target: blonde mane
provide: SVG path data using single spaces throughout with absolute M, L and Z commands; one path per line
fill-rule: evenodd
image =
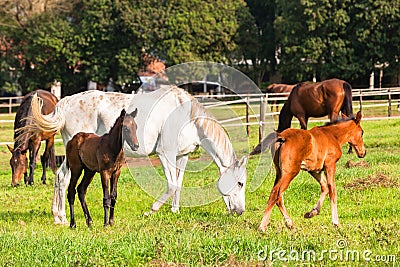
M 222 149 L 223 157 L 221 157 L 221 163 L 227 167 L 236 159 L 236 156 L 233 147 L 225 130 L 213 115 L 210 114 L 196 99 L 192 97 L 191 106 L 191 118 L 194 122 L 197 128 L 201 130 L 208 139 L 212 140 L 216 148 Z
M 222 158 L 220 154 L 221 162 L 225 168 L 232 164 L 236 157 L 233 147 L 225 130 L 214 116 L 207 111 L 201 103 L 195 98 L 186 91 L 176 86 L 171 86 L 167 89 L 172 93 L 175 94 L 180 104 L 190 101 L 191 103 L 191 109 L 190 118 L 194 123 L 197 128 L 201 130 L 205 137 L 209 139 L 215 144 L 215 148 L 222 151 L 215 151 L 222 153 Z

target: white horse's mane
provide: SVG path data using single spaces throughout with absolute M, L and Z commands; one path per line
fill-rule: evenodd
M 216 148 L 222 148 L 222 152 L 224 156 L 224 160 L 233 161 L 236 157 L 232 144 L 225 130 L 214 116 L 207 111 L 201 103 L 195 98 L 186 91 L 176 86 L 171 86 L 168 91 L 176 95 L 178 100 L 181 104 L 190 100 L 191 104 L 191 112 L 190 116 L 196 127 L 201 130 L 206 137 L 213 141 Z M 231 164 L 232 162 L 228 163 Z
M 198 100 L 191 96 L 192 97 L 191 104 L 191 118 L 198 129 L 200 129 L 204 135 L 214 143 L 216 148 L 222 148 L 223 151 L 221 151 L 224 156 L 223 160 L 226 161 L 226 160 L 231 161 L 227 164 L 231 164 L 236 157 L 232 144 L 225 130 L 214 116 L 209 113 L 198 101 Z

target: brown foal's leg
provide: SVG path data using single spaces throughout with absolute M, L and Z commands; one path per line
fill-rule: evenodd
M 104 226 L 110 225 L 109 224 L 109 210 L 111 206 L 111 199 L 109 191 L 109 186 L 111 175 L 106 171 L 100 172 L 102 185 L 103 193 L 103 197 L 104 217 Z
M 112 226 L 114 223 L 114 210 L 116 202 L 117 196 L 117 187 L 118 179 L 120 175 L 121 170 L 119 169 L 118 168 L 113 174 L 111 178 L 111 185 L 110 192 L 111 192 L 110 196 L 111 200 L 111 204 L 109 218 L 109 224 Z
M 70 165 L 71 175 L 71 179 L 68 187 L 67 196 L 68 201 L 70 209 L 70 228 L 76 228 L 76 224 L 74 214 L 74 204 L 76 192 L 76 185 L 79 178 L 83 169 L 80 165 L 72 165 L 71 167 Z
M 304 216 L 306 218 L 311 218 L 319 214 L 325 198 L 329 191 L 328 189 L 326 176 L 324 172 L 325 171 L 322 171 L 317 173 L 315 172 L 308 172 L 319 182 L 321 189 L 321 194 L 319 199 L 316 205 L 311 211 L 306 213 Z
M 85 198 L 87 190 L 87 189 L 93 178 L 96 172 L 94 171 L 89 170 L 85 167 L 84 174 L 84 175 L 81 182 L 78 187 L 78 196 L 86 219 L 86 223 L 89 228 L 92 224 L 92 219 L 89 212 L 86 202 L 86 198 Z

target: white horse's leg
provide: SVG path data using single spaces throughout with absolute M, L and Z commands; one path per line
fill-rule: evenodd
M 70 178 L 70 174 L 69 170 L 66 165 L 66 159 L 65 159 L 57 172 L 54 188 L 54 195 L 52 207 L 52 211 L 55 224 L 60 224 L 65 225 L 69 224 L 66 218 L 65 205 L 65 200 L 66 202 L 65 196 L 66 188 L 69 183 Z
M 172 209 L 171 207 L 172 212 L 178 212 L 179 210 L 180 194 L 181 192 L 183 179 L 184 173 L 188 159 L 188 155 L 185 155 L 178 158 L 176 164 L 176 177 L 177 181 L 176 183 L 177 187 L 173 196 L 172 203 Z
M 148 215 L 159 210 L 164 203 L 173 195 L 177 187 L 176 184 L 176 157 L 169 157 L 163 154 L 159 154 L 159 157 L 163 167 L 164 173 L 167 179 L 167 189 L 165 193 L 154 203 L 153 204 L 151 210 L 148 214 L 146 212 L 146 215 Z
M 55 224 L 61 224 L 61 222 L 58 216 L 59 210 L 59 204 L 58 204 L 60 200 L 59 199 L 59 180 L 64 178 L 63 177 L 65 176 L 64 169 L 65 164 L 65 160 L 64 160 L 58 170 L 57 169 L 54 185 L 54 191 L 52 207 L 52 212 Z

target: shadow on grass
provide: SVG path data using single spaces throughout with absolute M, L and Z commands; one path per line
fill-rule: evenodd
M 1 211 L 0 214 L 0 223 L 3 222 L 9 222 L 7 223 L 13 222 L 21 224 L 25 222 L 50 220 L 50 216 L 49 212 L 43 209 L 34 209 L 36 210 L 22 211 Z

